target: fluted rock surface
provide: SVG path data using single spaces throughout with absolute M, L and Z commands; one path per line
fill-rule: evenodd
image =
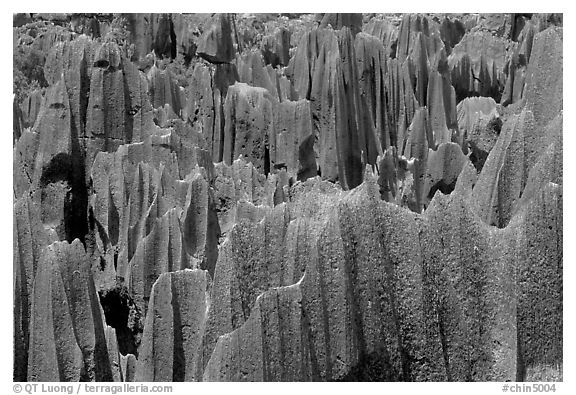
M 420 14 L 35 14 L 14 16 L 13 185 L 13 378 L 19 381 L 558 381 L 563 379 L 563 36 L 561 16 L 554 14 Z
M 90 262 L 79 239 L 71 243 L 57 242 L 48 246 L 38 264 L 32 295 L 28 368 L 27 378 L 32 381 L 74 381 L 83 380 L 110 381 L 112 377 L 111 367 L 104 332 L 104 325 L 100 306 L 90 271 Z
M 459 99 L 475 95 L 496 97 L 498 102 L 502 86 L 506 83 L 503 72 L 509 44 L 503 39 L 484 31 L 468 32 L 454 48 L 449 60 L 453 83 Z
M 232 39 L 232 26 L 231 17 L 226 14 L 217 14 L 212 19 L 212 24 L 208 30 L 203 35 L 200 39 L 198 44 L 197 53 L 202 57 L 212 63 L 230 63 L 234 57 L 234 49 Z
M 263 88 L 250 86 L 244 83 L 236 83 L 229 88 L 224 106 L 224 115 L 225 121 L 223 147 L 223 161 L 229 165 L 241 155 L 249 159 L 259 171 L 267 173 L 270 169 L 269 156 L 270 147 L 269 142 L 273 125 L 273 113 L 272 100 L 269 92 Z
M 135 381 L 197 381 L 202 371 L 200 349 L 205 323 L 207 309 L 209 305 L 209 297 L 206 291 L 208 278 L 205 271 L 197 270 L 176 271 L 164 274 L 157 280 L 151 290 L 150 305 L 142 341 L 143 345 L 137 364 L 135 374 Z
M 290 31 L 282 27 L 276 29 L 270 34 L 264 37 L 261 46 L 261 51 L 262 51 L 265 63 L 275 67 L 279 65 L 284 66 L 288 65 L 290 58 L 289 54 L 290 46 Z

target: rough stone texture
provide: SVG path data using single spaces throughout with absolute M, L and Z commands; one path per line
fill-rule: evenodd
M 264 37 L 261 45 L 261 49 L 265 63 L 269 64 L 273 67 L 279 66 L 287 66 L 290 59 L 289 53 L 290 47 L 290 31 L 282 27 L 276 29 L 270 34 Z
M 130 34 L 129 38 L 132 45 L 132 60 L 137 60 L 152 51 L 159 57 L 169 57 L 176 58 L 178 47 L 177 37 L 182 39 L 181 43 L 183 43 L 184 39 L 182 34 L 176 37 L 175 32 L 175 24 L 173 16 L 169 14 L 139 13 L 135 14 L 121 14 L 126 20 L 126 29 Z
M 209 19 L 209 15 L 205 14 L 190 14 L 186 15 L 182 14 L 171 14 L 172 29 L 170 33 L 175 35 L 177 56 L 182 55 L 184 59 L 190 59 L 196 54 L 199 31 L 199 26 Z M 195 23 L 191 23 L 190 17 L 195 18 Z M 174 46 L 171 49 L 171 55 L 173 54 Z M 172 43 L 172 36 L 171 38 L 171 45 Z
M 396 53 L 396 44 L 398 36 L 398 28 L 391 23 L 389 21 L 375 18 L 372 18 L 367 24 L 363 26 L 363 32 L 367 33 L 378 38 L 383 45 L 385 49 L 385 55 L 388 57 L 395 57 Z
M 563 184 L 562 17 L 554 14 L 419 14 L 188 14 L 32 14 L 14 17 L 13 186 L 13 378 L 18 381 L 559 381 L 563 379 Z
M 458 127 L 456 112 L 456 98 L 454 88 L 451 86 L 449 78 L 437 72 L 431 72 L 428 80 L 427 101 L 429 121 L 433 136 L 434 146 L 438 144 L 450 142 L 453 134 L 457 134 L 455 129 Z
M 386 96 L 386 82 L 387 58 L 385 48 L 377 38 L 364 33 L 358 33 L 355 39 L 355 48 L 356 58 L 358 65 L 358 73 L 360 89 L 360 95 L 364 97 L 370 118 L 378 140 L 368 144 L 372 151 L 377 151 L 378 148 L 385 149 L 391 145 L 389 120 L 387 112 L 388 108 Z M 373 155 L 377 152 L 371 152 L 368 154 L 373 161 Z
M 336 34 L 329 31 L 323 38 L 318 57 L 315 63 L 310 96 L 312 108 L 314 133 L 319 137 L 315 148 L 318 153 L 318 167 L 323 179 L 337 181 L 346 189 L 352 188 L 362 182 L 362 164 L 368 163 L 374 164 L 377 158 L 374 125 L 368 114 L 368 105 L 366 99 L 361 99 L 358 81 L 358 66 L 356 60 L 353 36 L 349 28 L 344 27 Z
M 389 105 L 390 131 L 389 133 L 392 144 L 397 147 L 400 152 L 404 149 L 406 131 L 411 123 L 415 111 L 418 106 L 413 90 L 409 72 L 409 65 L 407 61 L 403 64 L 396 59 L 388 62 L 388 78 L 387 89 L 389 100 Z
M 187 89 L 187 98 L 186 107 L 184 110 L 183 119 L 193 125 L 197 125 L 207 139 L 209 151 L 213 152 L 214 141 L 217 137 L 220 138 L 221 131 L 215 129 L 215 122 L 221 111 L 220 107 L 216 107 L 215 103 L 217 99 L 213 87 L 212 70 L 201 62 L 194 67 L 191 82 Z M 215 155 L 214 160 L 218 161 L 222 159 Z
M 448 60 L 453 84 L 459 100 L 469 96 L 493 96 L 497 102 L 501 99 L 499 92 L 506 82 L 503 74 L 508 46 L 506 40 L 485 31 L 468 32 L 454 48 Z
M 14 352 L 14 378 L 25 380 L 27 376 L 28 357 L 30 330 L 29 326 L 32 312 L 33 286 L 43 246 L 47 243 L 47 237 L 41 222 L 39 206 L 28 196 L 24 196 L 15 201 L 14 212 L 14 238 L 15 242 L 14 249 L 13 276 L 14 292 L 14 341 L 15 345 Z
M 423 199 L 431 199 L 438 190 L 446 195 L 451 192 L 455 186 L 458 177 L 466 160 L 466 156 L 462 152 L 461 147 L 455 143 L 447 142 L 439 145 L 436 150 L 429 150 L 426 167 L 427 167 L 423 190 Z
M 121 60 L 120 50 L 115 43 L 104 43 L 97 51 L 94 58 L 94 65 L 90 81 L 90 96 L 88 104 L 86 127 L 86 136 L 103 144 L 103 150 L 108 151 L 108 147 L 120 141 L 129 142 L 125 140 L 126 120 L 124 87 L 123 74 L 120 66 Z
M 423 204 L 423 197 L 426 166 L 427 165 L 429 148 L 435 148 L 432 144 L 431 137 L 432 131 L 429 124 L 426 112 L 424 108 L 420 108 L 416 112 L 411 125 L 407 131 L 408 135 L 403 154 L 406 158 L 414 158 L 413 175 L 413 185 L 415 196 L 415 205 L 413 210 L 419 213 L 422 212 Z
M 270 166 L 268 156 L 270 135 L 272 134 L 273 120 L 273 109 L 269 93 L 265 88 L 253 87 L 243 83 L 235 83 L 228 91 L 224 105 L 224 123 L 223 160 L 229 165 L 241 155 L 250 160 L 258 170 L 265 173 L 269 172 Z
M 135 65 L 130 62 L 125 62 L 123 66 L 124 82 L 123 84 L 127 118 L 126 122 L 127 130 L 125 130 L 126 142 L 139 142 L 144 141 L 150 136 L 157 133 L 154 126 L 153 119 L 153 109 L 148 94 L 148 85 L 146 77 L 143 73 L 139 71 Z
M 119 274 L 126 279 L 126 285 L 131 295 L 138 310 L 142 312 L 146 312 L 148 307 L 149 297 L 152 287 L 157 278 L 163 273 L 175 270 L 180 269 L 180 254 L 178 242 L 180 237 L 176 213 L 172 210 L 153 222 L 152 228 L 146 236 L 139 240 L 136 246 L 128 265 L 124 272 L 120 271 Z
M 271 96 L 270 97 L 274 99 L 279 97 L 277 91 L 275 79 L 272 79 L 267 69 L 271 66 L 264 67 L 264 60 L 260 51 L 250 51 L 238 56 L 237 61 L 238 68 L 239 82 L 245 83 L 251 86 L 265 88 Z
M 339 14 L 329 13 L 325 13 L 320 22 L 320 28 L 324 28 L 331 24 L 333 29 L 338 30 L 344 27 L 346 27 L 350 29 L 353 35 L 355 35 L 362 30 L 362 14 L 356 13 L 343 13 Z
M 562 126 L 562 115 L 560 114 L 551 122 L 546 129 L 544 137 L 541 142 L 546 148 L 538 158 L 534 164 L 525 161 L 524 163 L 527 168 L 531 167 L 528 173 L 527 178 L 526 185 L 522 194 L 521 201 L 518 205 L 519 208 L 524 206 L 525 204 L 550 183 L 561 185 L 563 184 L 563 165 L 562 161 L 563 155 L 563 148 L 562 137 L 563 133 Z
M 298 101 L 284 101 L 275 107 L 274 120 L 274 129 L 275 133 L 271 136 L 271 146 L 270 159 L 272 168 L 285 168 L 290 175 L 300 180 L 315 176 L 317 173 L 317 168 L 316 159 L 314 151 L 314 136 L 312 132 L 312 117 L 309 100 L 303 99 Z
M 66 90 L 64 79 L 62 78 L 55 83 L 46 93 L 46 99 L 43 108 L 38 116 L 38 120 L 33 131 L 39 134 L 38 149 L 31 178 L 32 184 L 37 187 L 40 185 L 42 174 L 45 167 L 49 162 L 59 154 L 70 156 L 72 147 L 70 104 Z M 57 169 L 61 171 L 67 171 L 67 169 Z
M 561 77 L 563 73 L 563 54 L 561 49 L 563 44 L 562 29 L 555 27 L 551 27 L 535 35 L 526 76 L 526 90 L 524 94 L 527 104 L 532 111 L 538 128 L 542 128 L 556 116 L 563 107 L 563 80 Z
M 508 223 L 525 186 L 530 166 L 528 160 L 530 153 L 530 138 L 534 132 L 534 119 L 531 111 L 525 110 L 519 115 L 515 115 L 508 119 L 503 128 L 496 144 L 490 152 L 474 189 L 474 193 L 477 213 L 486 223 L 500 227 L 505 227 Z
M 508 72 L 508 76 L 502 98 L 502 104 L 507 105 L 517 102 L 523 98 L 524 92 L 527 66 L 530 60 L 534 39 L 537 29 L 535 25 L 532 21 L 528 21 L 518 35 L 517 39 L 519 43 L 507 64 Z
M 483 224 L 471 211 L 469 204 L 474 173 L 470 163 L 465 166 L 463 179 L 452 196 L 437 196 L 423 218 L 378 201 L 374 184 L 369 180 L 341 200 L 337 211 L 331 210 L 323 224 L 303 278 L 294 285 L 272 289 L 256 299 L 249 318 L 237 329 L 219 338 L 204 374 L 204 380 L 282 380 L 275 367 L 279 365 L 300 369 L 300 380 L 347 379 L 350 368 L 360 360 L 382 379 L 420 380 L 434 378 L 438 380 L 514 380 L 516 376 L 516 301 L 523 304 L 527 297 L 515 293 L 512 283 L 516 272 L 504 263 L 518 252 L 515 234 L 526 225 L 509 229 L 502 235 Z M 298 343 L 289 350 L 297 354 L 287 361 L 281 344 L 289 339 L 283 329 L 276 329 L 276 323 L 291 317 L 284 327 Z M 290 296 L 286 303 L 290 313 L 280 314 L 285 294 Z M 403 223 L 404 229 L 402 236 L 397 231 L 396 223 Z M 469 263 L 463 263 L 462 248 L 470 251 L 464 255 Z M 412 244 L 394 242 L 398 239 L 412 240 Z M 279 346 L 281 352 L 267 351 Z M 350 262 L 352 266 L 346 269 L 343 262 Z M 483 322 L 482 332 L 476 322 Z M 233 294 L 228 294 L 229 301 L 233 301 Z
M 169 70 L 161 70 L 154 66 L 149 70 L 147 75 L 148 81 L 148 88 L 151 98 L 151 103 L 154 109 L 168 104 L 176 115 L 180 116 L 183 107 L 182 100 L 182 94 L 180 89 L 174 81 L 172 76 Z
M 473 214 L 468 202 L 476 173 L 468 162 L 461 174 L 455 191 L 449 197 L 437 194 L 425 215 L 430 224 L 424 236 L 425 244 L 425 264 L 431 287 L 438 290 L 430 301 L 439 321 L 440 335 L 448 380 L 460 381 L 469 380 L 514 380 L 516 347 L 516 334 L 512 280 L 513 270 L 503 265 L 506 256 L 498 250 L 499 244 L 491 244 L 491 231 Z M 476 322 L 483 322 L 480 327 Z
M 134 247 L 138 240 L 132 237 L 142 231 L 148 216 L 152 222 L 157 216 L 161 216 L 169 209 L 175 206 L 173 189 L 178 173 L 178 166 L 169 150 L 153 144 L 138 143 L 122 146 L 115 154 L 99 153 L 93 165 L 91 178 L 93 193 L 90 203 L 90 211 L 93 223 L 92 228 L 95 234 L 96 245 L 103 253 L 112 247 L 118 254 L 124 249 L 126 253 Z M 120 254 L 125 259 L 131 258 L 131 253 L 125 256 Z M 117 265 L 122 266 L 125 262 L 121 259 Z M 151 165 L 142 163 L 150 161 Z M 158 167 L 158 171 L 150 166 Z
M 496 143 L 502 126 L 501 118 L 496 103 L 492 98 L 478 97 L 467 98 L 460 102 L 457 107 L 457 113 L 459 133 L 451 140 L 461 145 L 464 154 L 470 152 L 470 159 L 478 171 L 481 171 L 490 152 Z
M 480 97 L 474 97 L 472 98 L 467 98 L 458 103 L 457 110 L 458 127 L 460 131 L 460 134 L 458 144 L 463 145 L 464 139 L 469 139 L 473 133 L 477 122 L 485 124 L 487 122 L 494 116 L 498 115 L 496 107 L 496 103 L 492 98 Z
M 29 190 L 33 182 L 34 169 L 39 142 L 40 134 L 27 130 L 25 130 L 16 142 L 13 153 L 13 173 L 14 185 L 13 183 L 14 198 L 17 199 Z
M 69 98 L 71 111 L 72 123 L 75 128 L 75 133 L 79 136 L 84 136 L 88 102 L 88 93 L 90 86 L 89 80 L 94 61 L 92 60 L 95 55 L 97 60 L 105 56 L 102 51 L 98 52 L 95 47 L 94 42 L 85 36 L 80 36 L 79 38 L 70 42 L 67 41 L 56 44 L 49 52 L 44 69 L 44 74 L 48 83 L 52 85 L 56 83 L 63 77 Z
M 108 326 L 104 327 L 107 349 L 109 357 L 112 379 L 112 381 L 117 382 L 123 382 L 121 360 L 121 354 L 118 348 L 118 343 L 115 328 Z
M 262 173 L 258 172 L 253 164 L 242 159 L 237 159 L 229 166 L 223 163 L 219 163 L 214 166 L 215 177 L 210 181 L 214 191 L 214 195 L 218 220 L 222 235 L 226 234 L 235 223 L 238 213 L 238 204 L 242 201 L 246 201 L 255 205 L 274 206 L 274 195 L 279 186 L 273 176 L 265 177 Z
M 449 55 L 454 47 L 458 44 L 464 35 L 465 35 L 466 29 L 462 21 L 456 18 L 452 18 L 447 15 L 441 21 L 440 28 L 441 38 L 445 45 L 446 51 Z
M 34 90 L 23 103 L 21 108 L 22 116 L 22 126 L 25 128 L 32 128 L 38 116 L 41 106 L 43 98 L 42 93 L 38 90 Z M 18 134 L 18 139 L 20 136 Z
M 43 224 L 51 230 L 51 240 L 67 240 L 71 242 L 74 238 L 83 239 L 86 232 L 85 225 L 85 189 L 83 169 L 83 158 L 78 138 L 72 125 L 70 104 L 63 77 L 48 89 L 32 133 L 25 133 L 15 148 L 15 160 L 20 166 L 14 170 L 25 177 L 16 182 L 15 197 L 21 197 L 24 188 L 29 187 L 29 191 L 36 202 L 40 204 Z M 22 149 L 32 151 L 24 153 Z M 30 157 L 33 152 L 35 157 Z
M 203 34 L 198 43 L 197 54 L 212 63 L 230 63 L 234 58 L 234 49 L 232 39 L 232 28 L 231 17 L 226 14 L 216 14 L 213 18 L 211 27 Z
M 185 178 L 191 170 L 198 165 L 205 168 L 209 165 L 214 165 L 210 159 L 205 165 L 205 157 L 209 157 L 208 145 L 206 142 L 205 135 L 201 132 L 193 129 L 189 124 L 184 122 L 179 119 L 170 122 L 169 128 L 171 129 L 170 134 L 170 150 L 175 152 L 178 164 L 178 174 L 180 179 Z
M 562 380 L 562 360 L 563 356 L 562 337 L 563 285 L 562 274 L 563 268 L 562 249 L 563 239 L 561 222 L 562 214 L 562 186 L 550 182 L 538 193 L 526 207 L 523 216 L 524 224 L 519 233 L 519 247 L 517 287 L 518 297 L 517 315 L 518 339 L 518 361 L 517 380 Z
M 313 77 L 316 71 L 316 66 L 322 45 L 327 40 L 332 40 L 333 33 L 326 29 L 315 29 L 309 32 L 305 32 L 298 43 L 296 51 L 291 59 L 291 63 L 289 67 L 295 91 L 299 99 L 310 99 Z
M 399 28 L 396 52 L 396 57 L 402 64 L 410 54 L 416 45 L 416 42 L 420 40 L 419 33 L 426 37 L 426 46 L 430 56 L 435 52 L 430 45 L 433 42 L 429 39 L 433 33 L 437 33 L 437 38 L 440 39 L 439 32 L 433 29 L 430 22 L 427 17 L 419 14 L 405 14 L 403 17 Z
M 22 110 L 19 106 L 17 102 L 16 97 L 14 97 L 13 102 L 13 142 L 16 143 L 20 138 L 23 132 L 24 126 L 24 115 L 22 114 Z
M 137 360 L 133 354 L 127 354 L 126 356 L 122 355 L 120 356 L 121 360 L 121 367 L 123 376 L 122 377 L 124 382 L 135 382 L 135 373 Z
M 198 269 L 166 273 L 159 277 L 152 288 L 151 293 L 149 311 L 147 315 L 140 354 L 136 367 L 135 381 L 198 381 L 202 372 L 201 353 L 200 353 L 207 311 L 210 303 L 206 289 L 208 280 L 206 272 Z
M 112 377 L 101 312 L 96 292 L 89 268 L 87 257 L 79 240 L 75 240 L 71 245 L 58 242 L 47 247 L 39 262 L 33 290 L 30 329 L 30 348 L 28 360 L 28 379 L 32 381 L 111 381 Z
M 214 197 L 205 176 L 199 172 L 191 175 L 187 192 L 183 213 L 181 219 L 181 229 L 183 240 L 182 242 L 187 255 L 192 259 L 198 261 L 198 266 L 213 275 L 218 253 L 218 239 L 220 235 L 220 230 L 218 220 L 216 215 Z
M 310 377 L 309 359 L 306 340 L 301 338 L 302 321 L 300 284 L 288 286 L 269 291 L 260 296 L 252 310 L 252 314 L 245 325 L 229 334 L 219 338 L 212 356 L 204 372 L 203 381 L 308 381 Z M 261 332 L 260 336 L 253 336 Z

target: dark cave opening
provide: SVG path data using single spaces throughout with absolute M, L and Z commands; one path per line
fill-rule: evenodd
M 99 297 L 105 316 L 106 324 L 112 327 L 116 330 L 116 334 L 119 350 L 122 355 L 132 354 L 138 357 L 138 350 L 143 330 L 143 319 L 142 314 L 134 302 L 123 282 L 118 281 L 115 287 L 109 290 L 99 291 Z
M 479 175 L 487 159 L 489 153 L 481 149 L 473 142 L 469 142 L 471 152 L 469 158 L 476 170 Z
M 72 155 L 65 153 L 59 153 L 53 157 L 49 163 L 43 168 L 40 180 L 40 187 L 43 188 L 53 183 L 64 182 L 70 186 L 70 190 L 66 195 L 64 205 L 64 223 L 66 240 L 70 243 L 77 238 L 84 244 L 87 231 L 87 223 L 85 215 L 87 204 L 87 193 L 84 181 L 84 167 L 82 162 L 82 158 L 75 157 L 75 147 L 73 139 Z

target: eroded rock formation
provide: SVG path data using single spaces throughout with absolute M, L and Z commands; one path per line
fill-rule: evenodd
M 469 14 L 463 15 L 307 14 L 18 14 L 14 16 L 13 239 L 14 381 L 557 381 L 563 378 L 563 271 L 562 18 L 554 14 Z

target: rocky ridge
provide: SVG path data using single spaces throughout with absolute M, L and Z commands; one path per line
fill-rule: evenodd
M 14 265 L 14 381 L 557 381 L 562 379 L 563 256 L 562 197 L 562 18 L 554 14 L 389 15 L 385 14 L 133 14 L 18 14 L 14 16 Z

